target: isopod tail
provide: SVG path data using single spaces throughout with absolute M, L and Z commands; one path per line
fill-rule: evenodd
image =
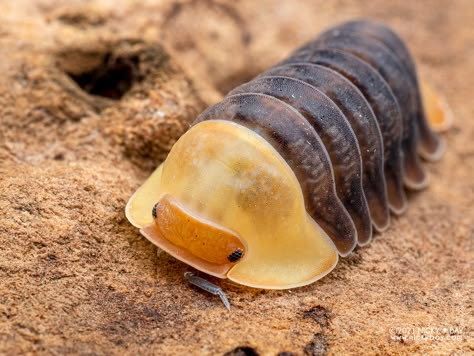
M 447 101 L 443 96 L 438 93 L 425 81 L 421 81 L 421 90 L 423 101 L 424 109 L 429 122 L 429 126 L 433 128 L 436 132 L 444 132 L 448 130 L 452 126 L 453 122 L 453 114 L 451 109 Z

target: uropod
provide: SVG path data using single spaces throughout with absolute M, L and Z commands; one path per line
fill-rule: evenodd
M 391 214 L 402 214 L 407 208 L 406 189 L 419 190 L 427 187 L 428 177 L 421 159 L 432 161 L 440 159 L 444 150 L 444 142 L 436 132 L 449 128 L 451 116 L 444 99 L 424 83 L 419 83 L 413 60 L 401 39 L 385 25 L 371 21 L 351 21 L 328 30 L 293 53 L 290 57 L 248 82 L 234 89 L 220 102 L 204 111 L 172 148 L 167 158 L 132 196 L 126 207 L 127 218 L 151 242 L 178 259 L 205 273 L 251 287 L 270 289 L 286 289 L 307 285 L 325 276 L 336 266 L 339 256 L 348 256 L 357 245 L 367 245 L 375 233 L 389 228 Z M 222 295 L 220 289 L 211 289 L 212 293 Z

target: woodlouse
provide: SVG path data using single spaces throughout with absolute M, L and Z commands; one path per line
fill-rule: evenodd
M 352 21 L 330 29 L 296 51 L 287 59 L 230 92 L 221 102 L 209 108 L 198 117 L 190 129 L 174 146 L 166 160 L 131 198 L 126 209 L 127 217 L 152 242 L 179 259 L 204 272 L 249 286 L 273 289 L 293 288 L 311 283 L 330 272 L 337 263 L 338 255 L 346 256 L 358 245 L 365 245 L 371 241 L 373 230 L 382 231 L 390 225 L 390 212 L 401 215 L 407 207 L 405 188 L 418 190 L 426 187 L 428 182 L 420 157 L 432 161 L 439 160 L 444 150 L 443 140 L 428 126 L 425 110 L 434 126 L 445 127 L 449 117 L 442 100 L 428 87 L 421 92 L 413 60 L 400 38 L 385 25 L 370 21 Z

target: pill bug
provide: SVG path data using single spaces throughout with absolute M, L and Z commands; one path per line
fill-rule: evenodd
M 431 161 L 439 160 L 444 150 L 444 143 L 431 127 L 442 129 L 449 126 L 450 118 L 445 102 L 427 84 L 419 84 L 413 60 L 400 38 L 385 25 L 371 21 L 351 21 L 328 30 L 296 51 L 285 60 L 232 91 L 220 102 L 204 111 L 173 147 L 167 158 L 134 194 L 127 205 L 126 216 L 150 241 L 177 258 L 206 273 L 252 287 L 275 289 L 293 288 L 311 283 L 329 273 L 337 263 L 339 256 L 347 256 L 358 245 L 368 245 L 375 231 L 384 231 L 390 224 L 391 213 L 400 214 L 408 208 L 405 189 L 420 190 L 428 185 L 428 176 L 419 157 Z

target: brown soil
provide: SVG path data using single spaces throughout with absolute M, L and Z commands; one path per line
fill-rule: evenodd
M 346 1 L 214 1 L 69 1 L 67 6 L 61 0 L 3 1 L 0 13 L 0 250 L 0 354 L 192 354 L 275 355 L 439 353 L 444 354 L 473 354 L 473 330 L 474 104 L 472 99 L 474 71 L 474 7 L 471 1 Z M 378 18 L 392 25 L 405 39 L 418 62 L 420 73 L 448 96 L 455 116 L 455 125 L 447 135 L 448 151 L 440 164 L 428 164 L 432 183 L 427 191 L 410 196 L 410 210 L 402 217 L 394 218 L 391 229 L 341 262 L 333 273 L 310 286 L 288 291 L 251 290 L 225 281 L 215 281 L 227 292 L 234 309 L 226 312 L 219 299 L 190 287 L 182 278 L 187 266 L 156 250 L 124 217 L 124 207 L 130 195 L 165 156 L 171 145 L 202 109 L 219 98 L 222 93 L 286 56 L 290 51 L 329 25 L 359 16 Z M 413 340 L 412 335 L 438 339 Z

